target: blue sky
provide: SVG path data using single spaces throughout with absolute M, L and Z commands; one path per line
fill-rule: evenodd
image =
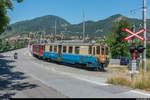
M 141 18 L 142 18 L 142 10 L 137 8 L 142 8 L 142 1 L 144 0 L 24 0 L 23 2 L 18 4 L 19 3 L 14 2 L 14 10 L 12 11 L 8 11 L 8 15 L 11 19 L 11 22 L 9 23 L 14 23 L 19 21 L 33 19 L 33 18 L 48 15 L 55 15 L 60 17 L 63 18 L 69 22 L 73 24 L 77 24 L 81 22 L 82 22 L 82 10 L 84 9 L 86 17 L 86 20 L 91 20 L 96 21 L 107 18 L 108 17 L 115 14 L 121 14 L 128 17 Z M 137 12 L 133 14 L 132 15 L 129 11 L 133 9 L 139 9 L 135 11 Z M 150 16 L 150 9 L 147 9 L 147 18 L 149 18 Z M 147 7 L 150 8 L 150 0 L 147 0 Z

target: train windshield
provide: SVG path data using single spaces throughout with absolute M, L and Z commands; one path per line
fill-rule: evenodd
M 105 53 L 104 47 L 102 47 L 101 52 L 102 55 L 106 54 Z
M 100 46 L 97 46 L 96 51 L 97 54 L 100 54 Z

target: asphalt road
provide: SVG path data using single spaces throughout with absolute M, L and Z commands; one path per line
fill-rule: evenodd
M 118 86 L 111 85 L 106 83 L 107 77 L 111 75 L 112 73 L 111 71 L 101 72 L 85 69 L 87 68 L 82 68 L 77 65 L 59 64 L 55 62 L 47 62 L 33 57 L 29 54 L 28 49 L 19 49 L 21 50 L 6 52 L 7 53 L 2 53 L 0 57 L 0 97 L 19 98 L 150 98 L 150 94 L 146 92 L 139 90 L 133 90 L 129 88 Z M 20 59 L 15 60 L 14 61 L 13 56 L 14 52 L 18 52 L 18 58 Z M 74 67 L 79 67 L 77 68 Z

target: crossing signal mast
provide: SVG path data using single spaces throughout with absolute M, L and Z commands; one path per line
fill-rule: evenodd
M 146 72 L 147 70 L 146 57 L 146 41 L 147 43 L 146 38 L 147 29 L 146 22 L 146 0 L 141 0 L 143 1 L 143 5 L 142 9 L 143 9 L 142 13 L 144 13 L 142 15 L 143 19 L 142 17 L 143 21 L 143 28 L 145 29 L 144 36 L 143 36 L 145 40 L 143 44 L 142 42 L 141 45 L 143 45 L 143 48 L 145 48 L 142 54 L 142 64 L 143 72 Z M 131 13 L 135 13 L 136 12 L 134 11 L 138 9 L 134 9 L 132 12 L 131 10 Z M 137 8 L 140 9 L 142 8 Z M 140 26 L 142 26 L 141 24 Z M 134 26 L 134 28 L 135 28 L 135 27 Z
M 146 40 L 144 42 L 144 46 L 145 50 L 143 52 L 142 59 L 142 63 L 143 71 L 146 72 L 147 70 L 146 57 Z M 143 0 L 143 21 L 144 29 L 147 30 L 146 23 L 146 0 Z M 144 38 L 146 39 L 146 30 L 144 33 Z

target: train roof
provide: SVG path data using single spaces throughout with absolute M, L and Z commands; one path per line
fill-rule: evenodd
M 99 46 L 106 46 L 108 45 L 100 44 L 96 43 L 96 41 L 85 42 L 82 40 L 66 40 L 64 41 L 55 41 L 54 43 L 50 43 L 44 44 L 46 43 L 40 44 L 33 44 L 36 45 L 63 45 L 76 46 L 90 46 L 94 45 Z
M 61 45 L 74 46 L 93 46 L 91 45 L 100 46 L 107 46 L 105 45 L 95 43 L 91 44 L 93 43 L 49 43 L 45 45 Z

